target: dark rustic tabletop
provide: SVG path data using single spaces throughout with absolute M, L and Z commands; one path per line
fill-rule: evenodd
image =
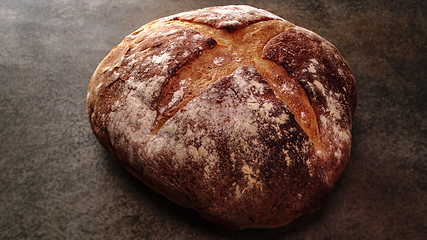
M 80 0 L 76 1 L 56 0 L 1 0 L 0 6 L 0 239 L 263 239 L 427 239 L 427 0 L 365 0 L 361 1 L 315 0 L 300 1 L 284 0 L 269 1 L 149 0 Z M 326 205 L 312 215 L 300 218 L 282 228 L 229 231 L 218 228 L 204 220 L 191 210 L 184 209 L 170 202 L 135 179 L 102 148 L 91 131 L 86 114 L 86 98 L 88 83 L 97 65 L 125 36 L 151 20 L 184 11 L 211 6 L 229 4 L 247 4 L 270 11 L 300 26 L 313 30 L 336 46 L 352 68 L 358 86 L 358 105 L 354 119 L 352 153 L 350 160 Z

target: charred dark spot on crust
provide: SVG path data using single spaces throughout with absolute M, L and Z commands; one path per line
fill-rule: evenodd
M 218 27 L 222 29 L 226 30 L 231 33 L 232 32 L 242 27 L 243 24 L 241 22 L 233 21 L 226 21 L 221 23 L 220 23 Z
M 208 48 L 212 48 L 215 47 L 215 46 L 217 43 L 215 39 L 211 37 L 208 37 L 206 40 L 206 45 Z

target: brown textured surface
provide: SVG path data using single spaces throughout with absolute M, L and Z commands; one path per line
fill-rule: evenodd
M 88 114 L 94 133 L 107 150 L 132 173 L 147 185 L 181 206 L 194 209 L 207 219 L 218 225 L 231 229 L 274 227 L 282 226 L 302 215 L 310 214 L 319 208 L 331 191 L 348 160 L 351 140 L 351 123 L 356 103 L 356 87 L 350 68 L 333 45 L 313 32 L 298 27 L 266 11 L 247 6 L 241 5 L 209 8 L 180 14 L 152 22 L 126 37 L 98 66 L 90 83 L 88 94 Z
M 225 231 L 213 226 L 192 211 L 177 206 L 143 185 L 115 161 L 99 144 L 91 131 L 86 115 L 86 92 L 90 77 L 101 59 L 129 33 L 152 20 L 180 12 L 208 6 L 229 4 L 229 1 L 200 1 L 176 0 L 142 1 L 138 0 L 120 1 L 17 1 L 3 0 L 0 5 L 1 28 L 0 43 L 0 143 L 0 239 L 7 239 L 266 239 L 426 239 L 427 158 L 426 85 L 427 68 L 426 29 L 426 2 L 414 0 L 396 1 L 234 1 L 240 4 L 249 4 L 266 9 L 297 24 L 318 33 L 336 46 L 349 64 L 357 80 L 358 104 L 353 123 L 353 140 L 350 160 L 325 206 L 312 215 L 300 218 L 284 227 L 268 230 Z

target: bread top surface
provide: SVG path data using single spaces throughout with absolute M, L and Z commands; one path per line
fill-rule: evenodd
M 313 32 L 296 26 L 268 12 L 246 6 L 227 6 L 210 8 L 175 15 L 151 22 L 128 36 L 99 65 L 91 80 L 88 96 L 88 113 L 93 131 L 104 147 L 138 178 L 172 200 L 184 206 L 194 208 L 213 222 L 232 224 L 247 215 L 236 227 L 255 226 L 276 226 L 318 207 L 341 173 L 349 157 L 351 138 L 351 121 L 356 105 L 356 87 L 350 68 L 334 46 Z M 271 217 L 264 220 L 260 213 L 268 213 Z M 273 215 L 271 206 L 275 206 L 279 214 Z M 215 212 L 229 217 L 217 219 Z M 296 211 L 286 210 L 293 204 Z M 253 202 L 264 203 L 265 208 Z

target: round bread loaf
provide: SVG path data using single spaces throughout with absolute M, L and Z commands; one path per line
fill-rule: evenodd
M 145 184 L 179 205 L 196 210 L 206 219 L 220 226 L 231 229 L 254 228 L 271 228 L 285 225 L 299 216 L 311 213 L 320 207 L 331 191 L 349 159 L 351 142 L 351 123 L 356 105 L 356 91 L 355 80 L 347 63 L 333 45 L 313 32 L 297 26 L 269 12 L 247 6 L 223 6 L 182 13 L 148 23 L 128 36 L 110 52 L 97 68 L 90 82 L 87 101 L 87 108 L 92 130 L 101 144 L 131 173 Z

